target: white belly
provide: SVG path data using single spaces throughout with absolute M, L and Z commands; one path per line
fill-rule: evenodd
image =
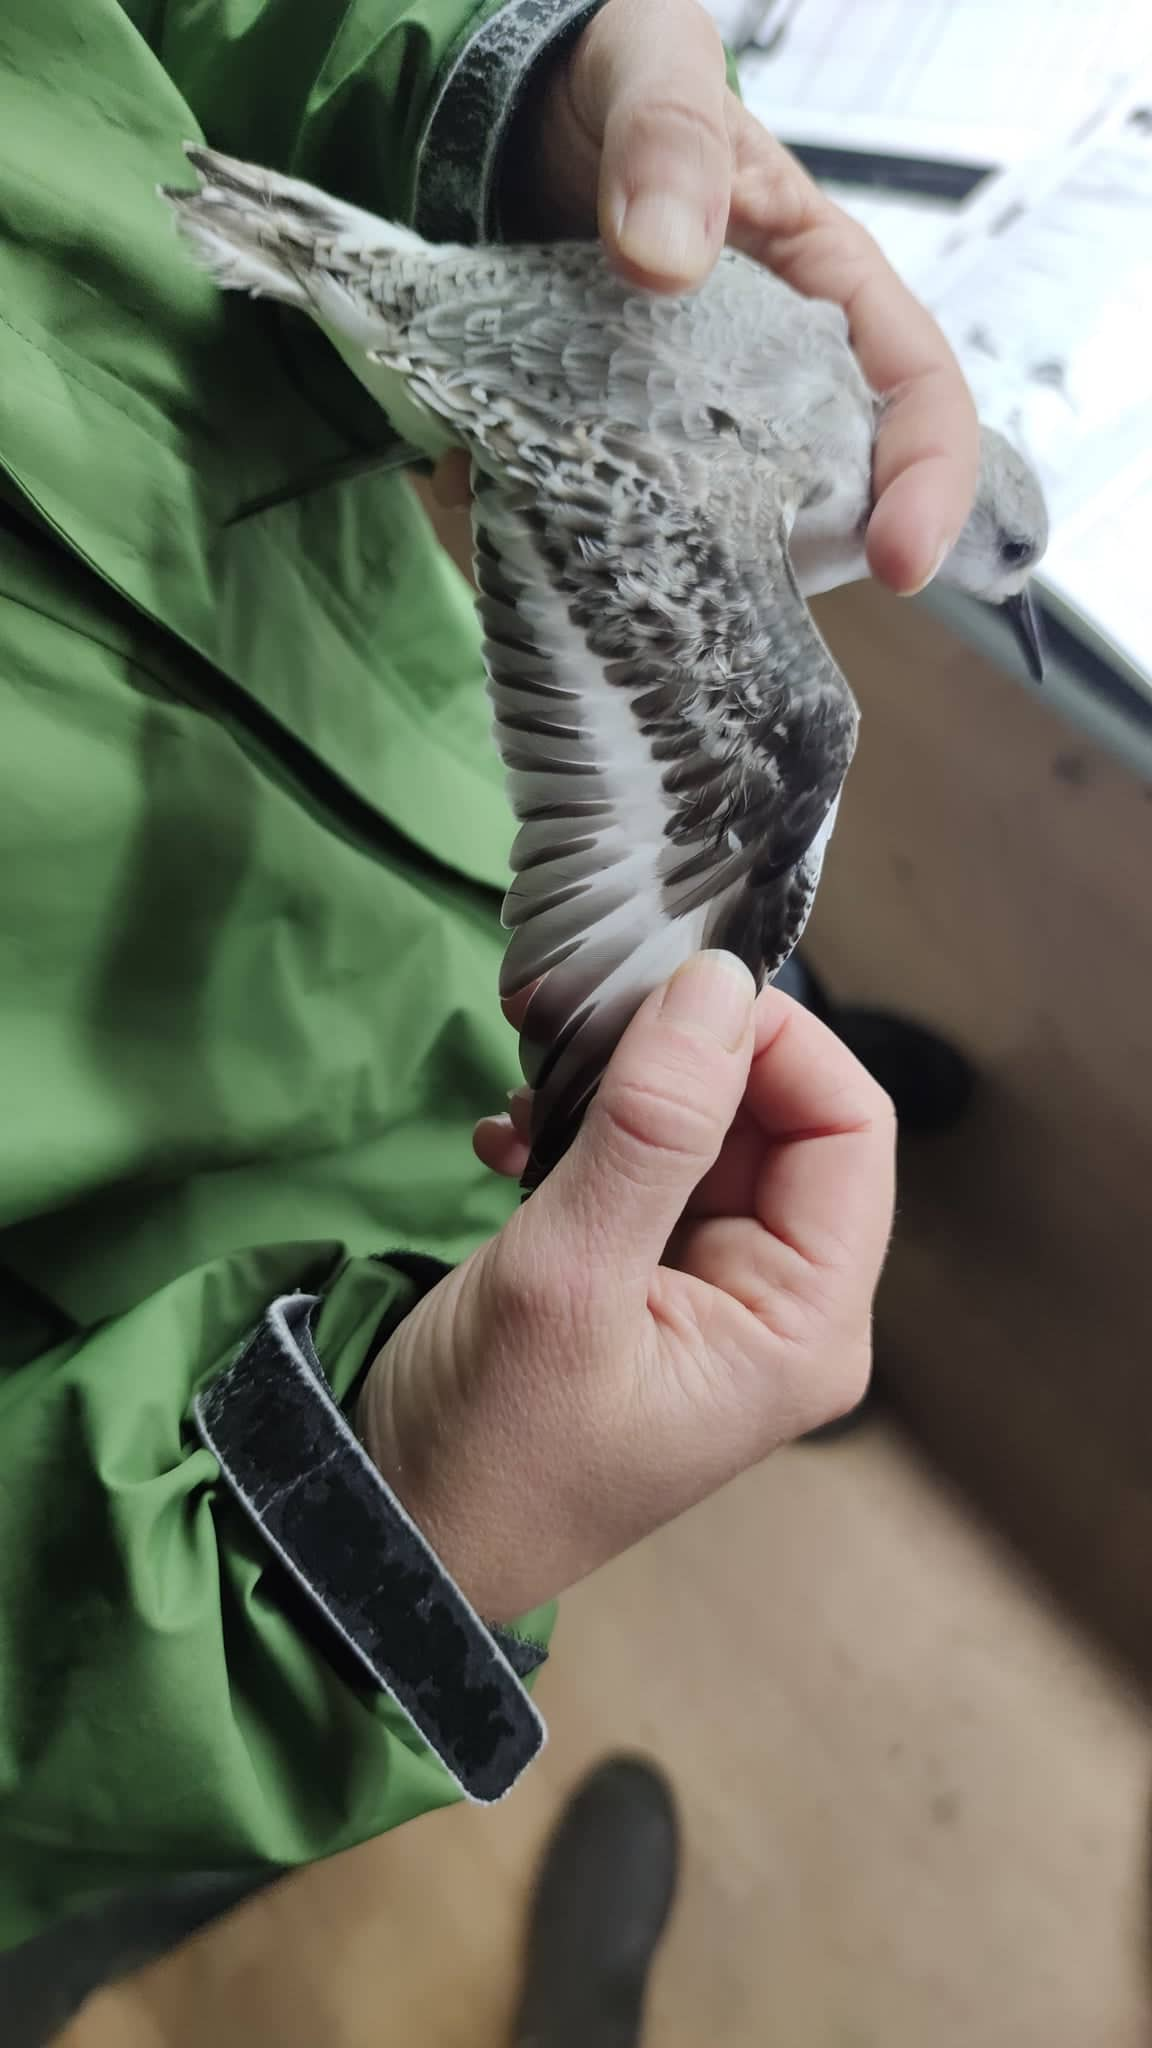
M 797 544 L 794 536 L 788 547 L 799 590 L 807 598 L 866 577 L 870 574 L 861 537 L 856 532 L 846 539 L 801 542 Z
M 864 528 L 871 505 L 858 477 L 836 487 L 822 503 L 798 515 L 789 539 L 789 554 L 800 591 L 807 597 L 865 577 L 868 573 L 864 549 Z

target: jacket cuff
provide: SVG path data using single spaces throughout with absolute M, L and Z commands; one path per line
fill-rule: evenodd
M 522 1682 L 544 1656 L 529 1628 L 493 1631 L 480 1620 L 364 1451 L 326 1382 L 311 1335 L 317 1297 L 297 1293 L 272 1302 L 260 1326 L 236 1359 L 197 1398 L 193 1412 L 197 1433 L 216 1459 L 225 1485 L 301 1597 L 333 1664 L 362 1685 L 395 1701 L 468 1799 L 484 1804 L 503 1797 L 545 1742 L 545 1727 Z
M 468 243 L 499 239 L 498 197 L 504 149 L 511 129 L 540 69 L 554 60 L 564 42 L 574 40 L 604 0 L 507 0 L 468 32 L 449 56 L 418 144 L 413 225 L 428 241 Z

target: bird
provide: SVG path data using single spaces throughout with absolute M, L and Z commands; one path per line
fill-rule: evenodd
M 778 973 L 801 937 L 816 892 L 858 732 L 858 705 L 809 612 L 806 596 L 868 574 L 863 541 L 872 505 L 872 455 L 883 403 L 864 380 L 841 307 L 804 296 L 738 252 L 725 250 L 705 286 L 681 297 L 650 294 L 616 275 L 598 243 L 438 244 L 301 182 L 189 143 L 195 188 L 161 187 L 193 254 L 222 288 L 278 301 L 314 319 L 414 453 L 430 461 L 462 447 L 471 459 L 475 579 L 494 728 L 515 821 L 499 994 L 519 1033 L 521 1066 L 533 1100 L 525 1196 L 538 1187 L 570 1147 L 619 1037 L 645 998 L 699 949 L 726 949 L 744 962 L 761 987 Z M 1009 610 L 1034 673 L 1042 657 L 1026 584 L 1048 541 L 1044 493 L 1026 457 L 996 431 L 982 427 L 980 476 L 969 521 L 938 571 L 940 579 Z

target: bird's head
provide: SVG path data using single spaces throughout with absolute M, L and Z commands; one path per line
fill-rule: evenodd
M 981 427 L 981 470 L 973 507 L 965 527 L 938 572 L 941 580 L 990 603 L 1006 608 L 1030 672 L 1039 681 L 1043 676 L 1043 657 L 1036 618 L 1028 588 L 1028 579 L 1048 544 L 1048 515 L 1040 483 L 1028 460 L 994 429 Z

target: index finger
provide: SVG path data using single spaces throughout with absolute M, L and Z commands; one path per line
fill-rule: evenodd
M 845 1045 L 810 1012 L 770 987 L 758 999 L 753 1057 L 743 1103 L 744 1112 L 767 1143 L 755 1190 L 754 1209 L 761 1225 L 811 1265 L 836 1268 L 850 1264 L 874 1278 L 879 1272 L 890 1234 L 895 1196 L 895 1121 L 890 1100 Z
M 863 258 L 863 278 L 846 307 L 854 350 L 872 387 L 887 398 L 875 442 L 873 466 L 874 507 L 867 534 L 867 556 L 872 573 L 899 593 L 912 594 L 930 580 L 957 539 L 972 507 L 979 466 L 979 428 L 974 402 L 960 367 L 936 322 L 894 272 L 867 235 L 869 249 Z
M 799 163 L 734 100 L 731 115 L 735 168 L 728 240 L 804 294 L 837 302 L 847 315 L 853 350 L 870 385 L 886 402 L 875 444 L 874 505 L 867 540 L 869 566 L 877 578 L 903 594 L 923 587 L 957 538 L 971 508 L 979 467 L 979 423 L 964 376 L 940 327 L 893 270 L 871 236 L 820 191 Z

